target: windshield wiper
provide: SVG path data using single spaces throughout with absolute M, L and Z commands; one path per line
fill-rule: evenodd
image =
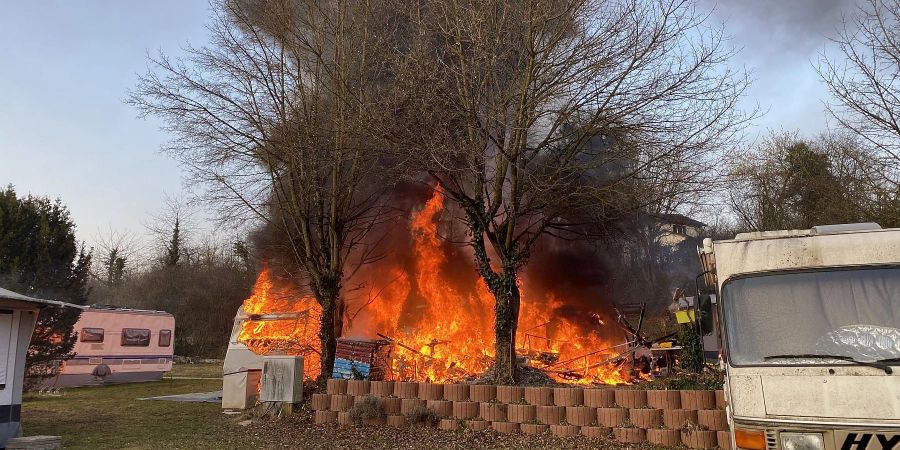
M 788 354 L 786 355 L 775 355 L 765 356 L 763 360 L 796 358 L 821 359 L 832 359 L 854 363 L 860 365 L 877 368 L 883 370 L 886 374 L 890 375 L 893 373 L 893 369 L 882 361 L 872 362 L 860 361 L 848 356 L 836 355 L 814 354 Z
M 900 357 L 894 357 L 896 358 L 891 358 L 881 359 L 876 362 L 883 363 L 893 363 L 900 362 Z

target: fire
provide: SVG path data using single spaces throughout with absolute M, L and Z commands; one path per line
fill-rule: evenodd
M 321 309 L 312 296 L 297 297 L 295 290 L 285 287 L 277 287 L 271 278 L 268 267 L 263 267 L 255 283 L 251 296 L 243 302 L 242 309 L 247 318 L 243 323 L 238 339 L 257 354 L 287 354 L 304 356 L 305 373 L 310 376 L 317 374 L 320 363 L 318 334 Z
M 482 281 L 473 272 L 466 275 L 469 281 L 460 282 L 458 273 L 450 275 L 449 271 L 460 264 L 458 254 L 453 260 L 439 234 L 438 219 L 444 208 L 444 197 L 436 192 L 411 219 L 412 251 L 411 264 L 382 267 L 371 272 L 373 279 L 360 299 L 348 300 L 348 311 L 356 307 L 356 314 L 349 313 L 343 335 L 368 338 L 389 337 L 395 341 L 392 366 L 393 378 L 449 382 L 482 373 L 489 369 L 494 355 L 494 299 Z M 616 328 L 609 330 L 600 315 L 594 314 L 588 324 L 576 323 L 561 313 L 566 301 L 551 292 L 537 295 L 525 279 L 519 283 L 522 295 L 516 352 L 532 366 L 544 370 L 559 382 L 619 384 L 630 382 L 630 363 L 605 364 L 612 358 L 625 350 L 624 335 Z M 263 354 L 278 352 L 304 354 L 318 366 L 318 341 L 315 337 L 319 309 L 313 298 L 296 295 L 292 289 L 276 287 L 265 268 L 260 274 L 252 295 L 244 304 L 244 312 L 251 315 L 284 312 L 300 313 L 305 318 L 291 321 L 249 321 L 244 324 L 239 338 L 254 351 Z M 308 362 L 306 373 L 313 377 L 316 372 Z

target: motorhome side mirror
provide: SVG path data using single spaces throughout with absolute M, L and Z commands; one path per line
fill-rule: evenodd
M 712 307 L 712 299 L 709 294 L 699 296 L 698 304 L 699 316 L 698 318 L 701 332 L 702 335 L 710 335 L 714 330 L 714 325 Z

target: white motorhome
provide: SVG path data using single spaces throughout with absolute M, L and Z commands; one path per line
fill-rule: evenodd
M 714 255 L 716 282 L 719 294 L 719 315 L 724 341 L 723 362 L 726 372 L 726 391 L 733 448 L 760 450 L 865 450 L 900 449 L 900 229 L 882 229 L 873 223 L 816 227 L 812 229 L 738 234 L 733 240 L 705 242 L 701 253 Z

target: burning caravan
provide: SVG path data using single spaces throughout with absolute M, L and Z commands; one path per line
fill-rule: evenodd
M 172 370 L 175 320 L 172 314 L 163 311 L 143 310 L 103 306 L 90 306 L 83 310 L 79 319 L 73 327 L 77 340 L 73 349 L 74 357 L 61 363 L 58 374 L 44 382 L 43 387 L 72 387 L 92 384 L 134 382 L 160 380 L 164 373 Z
M 223 384 L 222 407 L 228 409 L 245 409 L 255 404 L 260 392 L 260 384 L 266 356 L 273 355 L 301 356 L 305 358 L 307 367 L 318 365 L 316 351 L 309 343 L 314 342 L 318 326 L 316 320 L 318 313 L 312 309 L 291 312 L 260 314 L 249 314 L 245 312 L 245 305 L 239 308 L 235 318 L 223 366 Z

